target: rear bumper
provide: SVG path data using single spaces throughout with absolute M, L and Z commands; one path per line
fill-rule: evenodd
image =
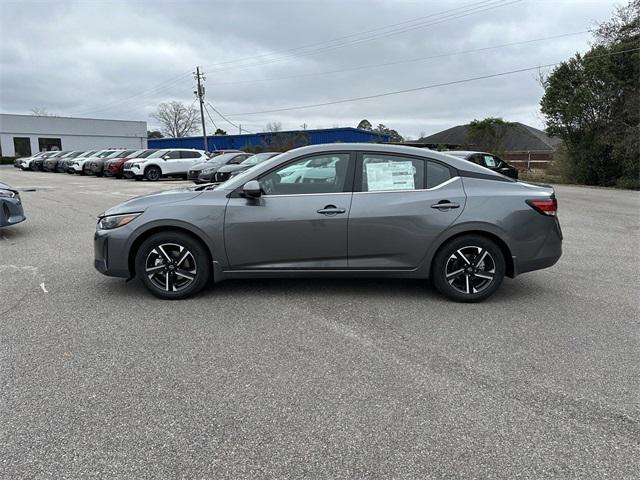
M 558 219 L 554 217 L 555 227 L 550 230 L 546 238 L 534 256 L 527 258 L 514 258 L 514 276 L 524 273 L 551 267 L 559 260 L 562 255 L 562 242 L 563 236 Z

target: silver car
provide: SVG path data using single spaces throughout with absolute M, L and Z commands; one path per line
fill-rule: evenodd
M 518 182 L 478 165 L 442 153 L 410 147 L 369 144 L 331 144 L 299 148 L 270 159 L 220 185 L 161 192 L 130 200 L 100 214 L 95 235 L 95 268 L 106 275 L 129 278 L 137 276 L 155 296 L 167 299 L 181 299 L 199 292 L 208 282 L 234 278 L 273 277 L 393 277 L 430 279 L 438 291 L 455 301 L 474 302 L 487 298 L 498 289 L 505 276 L 513 278 L 519 274 L 552 266 L 561 256 L 562 235 L 557 216 L 557 203 L 553 188 Z

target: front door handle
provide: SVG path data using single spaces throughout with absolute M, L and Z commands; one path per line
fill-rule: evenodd
M 343 208 L 339 208 L 334 205 L 328 205 L 323 208 L 318 210 L 317 209 L 317 213 L 322 214 L 327 216 L 331 216 L 339 214 L 344 214 L 347 210 Z
M 461 206 L 457 203 L 448 201 L 449 200 L 443 200 L 435 204 L 431 205 L 431 208 L 438 209 L 443 209 L 441 210 L 448 209 L 458 208 Z

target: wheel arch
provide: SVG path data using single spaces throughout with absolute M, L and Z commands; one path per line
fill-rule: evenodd
M 164 174 L 162 167 L 158 164 L 157 163 L 154 163 L 146 165 L 143 171 L 143 175 L 146 175 L 146 172 L 151 168 L 157 168 L 160 172 L 160 176 L 163 176 Z
M 127 258 L 129 274 L 131 278 L 136 277 L 135 264 L 135 259 L 138 251 L 143 242 L 153 235 L 160 233 L 166 233 L 173 232 L 185 234 L 201 244 L 204 248 L 208 255 L 210 264 L 212 262 L 213 256 L 210 243 L 205 240 L 204 234 L 195 231 L 182 225 L 155 225 L 138 234 L 132 242 L 128 250 L 128 258 Z
M 457 228 L 439 239 L 431 250 L 428 256 L 429 275 L 431 276 L 431 272 L 433 261 L 438 253 L 448 242 L 465 235 L 478 235 L 487 238 L 495 243 L 500 249 L 504 256 L 506 269 L 505 274 L 511 278 L 515 277 L 516 273 L 515 263 L 511 248 L 501 234 L 494 229 L 490 229 L 483 225 L 470 225 L 464 229 Z

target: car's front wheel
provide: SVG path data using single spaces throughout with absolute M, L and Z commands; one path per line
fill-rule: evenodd
M 189 297 L 199 292 L 207 283 L 211 274 L 211 264 L 207 250 L 201 243 L 189 235 L 178 232 L 168 232 L 153 235 L 143 242 L 137 252 L 135 261 L 136 273 L 145 285 L 155 296 L 165 299 L 181 299 Z
M 162 173 L 159 167 L 155 166 L 150 166 L 145 169 L 144 176 L 148 181 L 156 181 L 160 179 Z
M 478 235 L 463 235 L 452 240 L 444 245 L 437 253 L 433 263 L 432 274 L 432 281 L 438 291 L 452 300 L 462 302 L 479 302 L 491 296 L 500 286 L 504 278 L 505 270 L 505 258 L 499 247 L 491 239 Z

